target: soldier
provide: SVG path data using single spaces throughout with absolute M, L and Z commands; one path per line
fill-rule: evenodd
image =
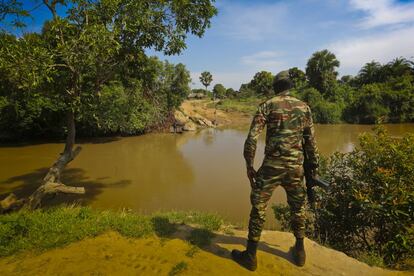
M 232 258 L 241 265 L 252 271 L 256 270 L 257 266 L 256 252 L 265 220 L 265 212 L 269 201 L 275 188 L 280 185 L 285 189 L 292 216 L 291 221 L 291 227 L 297 240 L 292 251 L 295 262 L 298 266 L 304 266 L 306 257 L 304 246 L 305 224 L 305 203 L 306 191 L 303 181 L 303 173 L 304 151 L 306 155 L 314 177 L 318 166 L 318 155 L 314 137 L 314 131 L 311 113 L 309 106 L 303 102 L 289 95 L 289 90 L 293 87 L 293 83 L 289 76 L 289 71 L 282 71 L 274 77 L 273 87 L 277 95 L 259 105 L 258 110 L 253 119 L 249 133 L 244 146 L 244 157 L 246 161 L 247 173 L 252 188 L 250 197 L 252 206 L 250 216 L 247 249 L 242 252 L 238 250 L 232 250 Z M 265 156 L 261 168 L 256 172 L 253 166 L 258 136 L 267 125 Z

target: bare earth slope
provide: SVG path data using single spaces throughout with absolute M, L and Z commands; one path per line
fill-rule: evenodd
M 200 115 L 206 118 L 211 121 L 216 121 L 219 126 L 235 126 L 248 125 L 252 117 L 252 114 L 246 114 L 239 112 L 231 111 L 225 112 L 221 110 L 211 107 L 214 103 L 210 100 L 188 100 L 184 101 L 180 107 L 187 115 L 192 116 Z
M 234 248 L 243 248 L 246 233 L 242 231 L 235 231 L 234 235 L 218 234 L 209 247 L 195 251 L 185 238 L 189 233 L 189 229 L 185 226 L 180 226 L 180 230 L 173 238 L 161 239 L 154 237 L 142 239 L 128 239 L 114 232 L 110 232 L 100 236 L 71 244 L 63 248 L 53 249 L 41 254 L 29 253 L 0 259 L 0 275 L 144 275 L 409 275 L 409 273 L 397 272 L 371 267 L 339 252 L 323 247 L 310 240 L 306 240 L 306 246 L 308 257 L 306 265 L 301 269 L 292 263 L 289 250 L 294 240 L 293 236 L 289 233 L 270 231 L 265 231 L 258 254 L 259 266 L 257 271 L 252 273 L 242 268 L 230 259 L 230 251 Z

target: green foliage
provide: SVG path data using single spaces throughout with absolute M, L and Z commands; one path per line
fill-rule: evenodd
M 414 71 L 413 64 L 412 62 L 404 58 L 395 58 L 394 60 L 384 65 L 383 65 L 378 62 L 374 61 L 367 63 L 362 67 L 357 76 L 355 81 L 358 86 L 362 86 L 367 84 L 378 83 L 383 83 L 388 81 L 393 78 L 397 78 L 402 76 L 413 75 Z
M 345 120 L 349 122 L 364 123 L 374 123 L 378 121 L 383 122 L 409 122 L 414 120 L 414 96 L 412 92 L 414 91 L 414 77 L 410 75 L 407 75 L 396 78 L 394 78 L 385 83 L 375 83 L 363 85 L 346 108 L 344 115 Z
M 273 77 L 272 73 L 266 71 L 262 71 L 257 73 L 256 73 L 253 78 L 249 84 L 249 88 L 255 91 L 255 94 L 265 96 L 269 96 L 273 94 Z
M 179 275 L 181 273 L 185 271 L 188 267 L 187 263 L 182 261 L 183 262 L 180 262 L 174 266 L 171 270 L 168 275 L 171 276 Z
M 331 186 L 328 191 L 317 190 L 319 199 L 315 215 L 314 230 L 309 236 L 337 249 L 370 262 L 380 263 L 384 262 L 388 266 L 403 268 L 404 264 L 414 255 L 414 162 L 414 134 L 409 134 L 401 138 L 393 138 L 381 127 L 377 127 L 374 134 L 365 134 L 360 137 L 360 145 L 350 153 L 336 153 L 329 159 L 326 169 L 323 173 L 325 178 L 330 180 Z M 282 221 L 282 225 L 286 225 L 289 215 L 286 210 L 278 208 L 277 219 Z
M 77 118 L 94 118 L 105 113 L 95 114 L 84 114 L 80 110 L 102 110 L 95 104 L 100 104 L 100 96 L 103 89 L 115 81 L 121 83 L 124 88 L 115 90 L 120 92 L 119 98 L 106 91 L 103 103 L 110 98 L 116 102 L 114 110 L 107 112 L 111 117 L 102 121 L 95 119 L 92 123 L 101 122 L 104 129 L 125 129 L 127 133 L 141 132 L 151 113 L 144 115 L 136 109 L 154 109 L 148 107 L 148 103 L 159 109 L 159 114 L 165 114 L 156 118 L 161 123 L 168 115 L 168 111 L 178 106 L 189 92 L 190 75 L 183 65 L 160 65 L 158 61 L 146 57 L 144 50 L 150 48 L 168 55 L 180 53 L 186 46 L 185 41 L 188 33 L 201 37 L 210 25 L 210 19 L 218 12 L 210 0 L 170 1 L 136 1 L 132 0 L 76 1 L 63 0 L 61 1 L 43 1 L 38 5 L 46 5 L 52 16 L 52 20 L 45 22 L 41 33 L 29 33 L 19 38 L 2 32 L 0 36 L 0 96 L 6 97 L 9 104 L 0 111 L 10 121 L 0 122 L 0 126 L 8 127 L 13 119 L 18 122 L 28 120 L 20 126 L 23 131 L 27 131 L 52 111 L 56 112 L 54 116 L 60 118 L 66 114 L 75 114 Z M 30 11 L 25 11 L 21 1 L 9 0 L 0 4 L 0 23 L 7 23 L 9 17 L 17 19 L 19 15 L 30 15 Z M 114 114 L 129 100 L 135 103 L 137 98 L 145 99 L 138 107 L 126 106 L 130 114 Z M 33 97 L 40 100 L 27 116 L 28 103 L 34 102 Z M 65 14 L 56 12 L 63 6 L 68 7 Z M 121 120 L 120 125 L 115 126 L 113 121 L 118 116 Z M 6 128 L 5 131 L 10 133 L 14 130 Z M 141 84 L 136 87 L 137 81 Z M 60 122 L 54 119 L 53 123 Z M 161 76 L 162 80 L 156 80 Z
M 61 207 L 45 210 L 38 210 L 31 212 L 23 210 L 18 212 L 0 216 L 0 256 L 8 256 L 24 250 L 46 250 L 52 248 L 63 246 L 69 243 L 83 239 L 87 237 L 93 237 L 110 230 L 118 232 L 127 237 L 138 238 L 155 234 L 162 238 L 168 237 L 175 232 L 175 224 L 186 224 L 197 225 L 201 227 L 197 233 L 193 234 L 194 240 L 203 244 L 212 234 L 207 234 L 214 230 L 218 230 L 223 222 L 221 218 L 214 214 L 208 214 L 196 212 L 181 212 L 159 213 L 148 216 L 141 215 L 130 212 L 126 212 L 96 211 L 92 209 L 83 207 Z
M 213 89 L 214 97 L 217 98 L 222 99 L 226 97 L 226 88 L 221 84 L 216 84 Z
M 304 72 L 296 67 L 294 67 L 289 69 L 289 76 L 293 82 L 294 83 L 294 87 L 295 89 L 299 89 L 305 86 L 306 86 L 306 76 Z
M 217 105 L 217 109 L 223 110 L 227 112 L 230 111 L 234 111 L 243 113 L 251 115 L 255 113 L 257 110 L 257 106 L 265 99 L 254 97 L 251 97 L 247 98 L 229 98 L 221 100 Z
M 249 84 L 242 84 L 239 90 L 238 97 L 241 98 L 248 98 L 256 96 L 257 97 L 256 91 L 252 89 Z
M 106 134 L 111 133 L 136 134 L 144 132 L 149 125 L 156 124 L 157 112 L 160 112 L 158 108 L 146 98 L 139 83 L 130 88 L 125 88 L 120 82 L 115 82 L 104 86 L 101 90 L 100 97 L 91 105 L 84 106 L 80 113 L 79 124 L 80 131 L 85 134 L 94 135 L 102 133 Z
M 205 71 L 203 72 L 202 72 L 199 78 L 200 82 L 206 87 L 206 92 L 209 85 L 210 85 L 213 80 L 213 78 L 210 72 L 206 71 Z
M 327 101 L 321 94 L 317 89 L 311 88 L 305 88 L 296 93 L 298 97 L 307 103 L 310 107 L 312 111 L 312 115 L 315 122 L 320 123 L 336 123 L 340 122 L 342 114 L 341 105 L 337 103 Z
M 325 49 L 314 53 L 307 63 L 306 70 L 306 74 L 309 80 L 310 86 L 314 87 L 323 94 L 326 94 L 330 92 L 335 84 L 338 73 L 337 74 L 336 68 L 339 67 L 340 63 L 336 58 L 334 54 Z
M 120 81 L 115 81 L 101 85 L 98 96 L 86 97 L 79 104 L 79 111 L 76 119 L 79 134 L 88 136 L 114 134 L 139 134 L 164 120 L 170 110 L 179 106 L 189 93 L 190 74 L 183 64 L 176 65 L 160 61 L 154 57 L 143 59 L 140 74 L 136 79 L 131 79 L 125 84 Z M 62 136 L 63 132 L 62 127 L 65 108 L 61 101 L 43 94 L 25 90 L 16 89 L 16 93 L 6 89 L 2 90 L 0 85 L 0 97 L 0 129 L 3 135 L 0 139 L 15 139 L 21 137 L 32 137 L 36 136 L 45 137 Z
M 328 166 L 328 174 L 333 184 L 330 192 L 321 199 L 321 220 L 320 229 L 333 245 L 349 252 L 355 250 L 365 250 L 372 251 L 382 256 L 386 264 L 392 265 L 414 255 L 414 233 L 413 229 L 414 221 L 413 213 L 414 207 L 414 165 L 412 161 L 414 157 L 414 136 L 410 134 L 400 139 L 390 137 L 383 128 L 377 128 L 375 135 L 364 134 L 360 139 L 360 146 L 350 153 L 346 154 L 337 154 L 332 157 Z
M 234 98 L 238 96 L 238 92 L 236 92 L 233 88 L 229 88 L 226 90 L 226 94 L 225 94 L 227 98 Z

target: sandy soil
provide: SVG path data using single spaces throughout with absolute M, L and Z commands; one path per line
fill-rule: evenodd
M 410 275 L 407 273 L 390 271 L 369 266 L 341 253 L 321 246 L 307 239 L 305 244 L 308 257 L 306 265 L 301 268 L 293 265 L 289 249 L 295 238 L 289 233 L 270 231 L 265 230 L 258 254 L 258 270 L 253 273 L 246 270 L 230 259 L 230 251 L 234 248 L 242 249 L 245 242 L 245 231 L 235 231 L 234 235 L 218 233 L 213 242 L 208 248 L 200 249 L 194 253 L 190 244 L 184 240 L 191 228 L 184 226 L 180 226 L 180 230 L 173 238 L 165 239 L 154 237 L 142 239 L 128 239 L 114 232 L 110 232 L 100 236 L 71 244 L 63 248 L 53 249 L 40 254 L 32 253 L 27 253 L 0 259 L 0 274 L 4 276 L 8 275 Z M 174 267 L 183 262 L 184 269 L 173 274 Z
M 233 127 L 244 126 L 249 124 L 253 116 L 247 114 L 231 111 L 227 112 L 209 107 L 207 106 L 213 102 L 210 100 L 187 100 L 182 103 L 181 108 L 186 114 L 190 116 L 194 116 L 198 114 L 212 121 L 216 120 L 218 126 L 222 126 L 225 127 L 229 126 Z

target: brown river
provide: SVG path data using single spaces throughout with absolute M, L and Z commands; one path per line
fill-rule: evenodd
M 146 213 L 169 210 L 198 210 L 218 213 L 230 221 L 242 226 L 247 224 L 250 207 L 249 202 L 249 193 L 250 189 L 246 175 L 242 149 L 247 132 L 247 128 L 239 129 L 206 129 L 198 132 L 179 134 L 150 134 L 136 137 L 95 139 L 81 142 L 83 149 L 80 154 L 68 167 L 63 176 L 63 182 L 70 185 L 86 187 L 86 194 L 81 196 L 60 196 L 47 202 L 50 204 L 74 201 L 100 209 L 110 208 L 114 209 L 127 208 Z M 49 167 L 63 148 L 63 144 L 54 143 L 34 144 L 36 145 L 12 146 L 6 145 L 0 146 L 0 198 L 5 197 L 10 191 L 22 196 L 32 193 Z M 316 125 L 316 138 L 321 154 L 328 155 L 336 151 L 346 152 L 352 150 L 360 133 L 370 131 L 373 126 L 341 124 L 343 125 Z M 400 136 L 408 132 L 414 133 L 414 124 L 385 125 L 391 135 Z M 273 196 L 271 204 L 285 202 L 286 198 L 283 189 L 278 188 Z M 262 134 L 255 162 L 258 166 L 263 156 L 264 137 Z M 267 227 L 272 228 L 276 225 L 269 207 Z

